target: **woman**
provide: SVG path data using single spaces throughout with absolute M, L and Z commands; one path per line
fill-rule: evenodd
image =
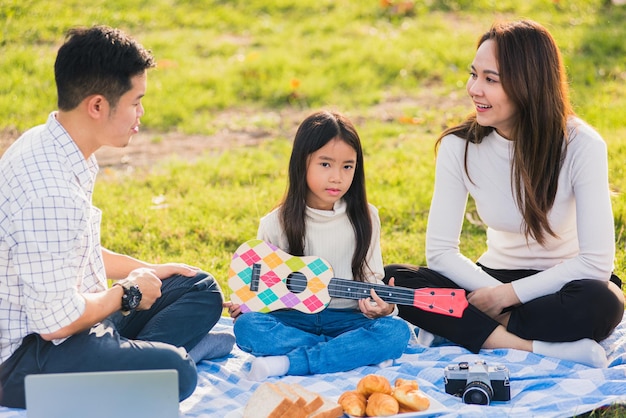
M 400 316 L 423 329 L 444 337 L 476 353 L 482 348 L 512 348 L 570 360 L 597 367 L 607 366 L 606 354 L 598 342 L 607 337 L 620 321 L 625 310 L 620 278 L 612 274 L 615 247 L 613 217 L 609 192 L 606 145 L 598 133 L 575 116 L 569 101 L 566 76 L 560 53 L 551 34 L 535 21 L 523 21 L 496 24 L 480 38 L 467 85 L 467 91 L 474 104 L 474 112 L 459 125 L 446 130 L 438 139 L 436 177 L 427 230 L 427 268 L 404 265 L 386 266 L 386 280 L 394 276 L 396 285 L 406 287 L 459 287 L 467 290 L 470 305 L 461 318 L 442 316 L 399 305 Z M 468 195 L 474 199 L 479 216 L 487 226 L 487 251 L 474 263 L 460 253 L 459 242 Z

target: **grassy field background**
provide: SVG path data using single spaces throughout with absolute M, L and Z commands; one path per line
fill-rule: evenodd
M 461 119 L 471 108 L 463 90 L 478 36 L 497 19 L 533 18 L 550 28 L 561 47 L 571 80 L 572 96 L 578 114 L 598 129 L 609 145 L 617 244 L 616 272 L 626 278 L 626 211 L 625 186 L 626 42 L 625 8 L 608 5 L 603 1 L 448 1 L 411 2 L 407 1 L 252 0 L 240 1 L 69 1 L 1 0 L 0 17 L 5 23 L 0 34 L 0 131 L 5 144 L 32 125 L 44 122 L 56 99 L 52 69 L 55 55 L 67 28 L 78 25 L 106 24 L 126 30 L 154 53 L 159 67 L 150 73 L 142 130 L 150 132 L 156 147 L 168 132 L 209 136 L 219 132 L 263 131 L 265 139 L 254 147 L 239 147 L 225 142 L 222 153 L 208 153 L 192 160 L 165 158 L 149 169 L 132 173 L 106 170 L 96 188 L 95 203 L 104 210 L 103 241 L 108 248 L 155 261 L 183 260 L 209 270 L 225 285 L 230 256 L 240 243 L 255 236 L 258 219 L 277 203 L 284 191 L 290 143 L 298 120 L 284 118 L 284 114 L 303 115 L 323 107 L 344 112 L 354 120 L 365 145 L 369 198 L 380 210 L 383 228 L 382 241 L 384 261 L 424 264 L 424 231 L 432 190 L 434 161 L 433 144 L 440 130 Z M 470 201 L 463 239 L 464 252 L 476 257 L 484 248 L 484 231 Z
M 464 89 L 477 38 L 497 19 L 532 18 L 550 28 L 563 53 L 571 83 L 572 97 L 577 113 L 598 129 L 608 143 L 616 234 L 616 273 L 626 279 L 626 176 L 624 165 L 626 158 L 626 8 L 603 0 L 540 1 L 438 0 L 421 1 L 377 0 L 202 0 L 78 1 L 0 0 L 0 152 L 25 129 L 44 122 L 49 112 L 57 107 L 52 67 L 55 55 L 68 27 L 105 24 L 126 30 L 154 53 L 159 67 L 150 73 L 142 130 L 149 132 L 156 147 L 172 133 L 210 138 L 219 133 L 225 140 L 221 152 L 211 152 L 188 159 L 163 157 L 145 169 L 130 171 L 105 169 L 97 185 L 94 202 L 103 209 L 103 244 L 110 249 L 155 262 L 184 261 L 212 272 L 219 279 L 228 298 L 227 271 L 232 253 L 241 243 L 255 236 L 259 218 L 273 208 L 285 190 L 290 143 L 299 118 L 321 108 L 342 111 L 354 121 L 364 143 L 369 200 L 381 210 L 383 261 L 424 264 L 424 236 L 434 174 L 433 144 L 440 130 L 460 120 L 471 108 Z M 484 250 L 484 230 L 470 201 L 462 243 L 463 251 L 475 258 Z M 255 146 L 242 147 L 227 139 L 238 132 L 263 133 Z
M 572 96 L 578 113 L 600 131 L 609 145 L 617 246 L 616 272 L 625 277 L 625 205 L 624 188 L 626 81 L 626 9 L 595 1 L 529 1 L 523 5 L 515 1 L 436 1 L 426 2 L 287 0 L 265 1 L 159 1 L 128 3 L 124 1 L 1 1 L 0 16 L 5 23 L 0 39 L 0 131 L 6 142 L 30 126 L 44 122 L 48 112 L 56 107 L 52 67 L 55 54 L 69 26 L 106 24 L 127 30 L 154 53 L 160 66 L 150 74 L 142 128 L 151 132 L 156 145 L 162 132 L 211 135 L 218 131 L 262 130 L 270 138 L 253 147 L 225 146 L 226 152 L 208 154 L 191 162 L 167 158 L 143 172 L 105 174 L 97 186 L 95 202 L 105 210 L 103 238 L 106 247 L 156 261 L 183 260 L 211 271 L 224 283 L 231 254 L 239 244 L 255 235 L 258 218 L 275 206 L 284 191 L 288 156 L 295 123 L 288 125 L 276 112 L 303 114 L 323 107 L 344 112 L 354 120 L 365 144 L 369 199 L 380 208 L 383 227 L 382 243 L 385 261 L 424 264 L 424 232 L 433 179 L 433 144 L 438 133 L 471 110 L 463 88 L 478 36 L 496 19 L 533 18 L 550 28 L 563 51 L 571 80 Z M 473 257 L 482 252 L 484 233 L 470 202 L 462 246 Z

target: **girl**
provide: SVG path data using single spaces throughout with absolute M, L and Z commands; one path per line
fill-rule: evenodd
M 359 137 L 352 123 L 340 114 L 322 111 L 307 117 L 297 130 L 289 165 L 289 183 L 287 192 L 280 206 L 261 219 L 257 238 L 273 244 L 292 255 L 320 257 L 328 261 L 339 278 L 380 283 L 384 273 L 380 245 L 380 222 L 376 208 L 367 203 L 362 149 Z M 240 315 L 239 305 L 231 305 L 229 311 L 235 320 L 234 331 L 238 346 L 243 350 L 257 356 L 252 365 L 249 377 L 253 380 L 264 380 L 270 376 L 315 374 L 344 371 L 400 357 L 410 338 L 410 332 L 406 323 L 391 316 L 395 306 L 384 302 L 372 289 L 370 298 L 355 300 L 334 298 L 327 308 L 316 314 L 307 314 L 294 310 L 281 310 L 270 313 L 251 312 Z
M 536 22 L 526 21 L 496 24 L 480 38 L 467 85 L 467 91 L 474 105 L 474 112 L 462 123 L 445 131 L 439 138 L 435 186 L 427 228 L 427 261 L 430 269 L 404 265 L 386 266 L 386 277 L 395 277 L 395 283 L 404 287 L 459 287 L 468 290 L 469 307 L 460 319 L 429 313 L 408 307 L 399 307 L 400 316 L 414 324 L 463 346 L 475 353 L 482 348 L 513 348 L 573 361 L 597 367 L 607 366 L 606 354 L 598 342 L 607 337 L 620 321 L 625 310 L 620 278 L 612 274 L 614 255 L 614 228 L 609 189 L 606 145 L 598 133 L 574 115 L 568 98 L 565 72 L 560 53 L 550 33 Z M 481 219 L 487 226 L 487 250 L 475 264 L 459 252 L 459 242 L 468 194 L 474 199 Z

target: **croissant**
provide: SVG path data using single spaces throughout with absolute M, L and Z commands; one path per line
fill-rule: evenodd
M 356 391 L 347 391 L 342 393 L 337 402 L 341 405 L 345 413 L 349 415 L 357 417 L 361 417 L 365 416 L 366 412 L 366 406 L 367 400 L 365 396 L 361 393 Z
M 400 378 L 397 378 L 394 383 L 395 388 L 396 387 L 409 385 L 408 386 L 415 390 L 420 389 L 416 380 L 412 380 Z
M 399 411 L 399 404 L 397 400 L 392 396 L 388 394 L 377 392 L 370 395 L 367 401 L 366 414 L 369 416 L 380 416 L 382 417 L 396 415 Z
M 403 385 L 395 388 L 394 387 L 393 396 L 399 404 L 400 408 L 400 412 L 411 412 L 422 411 L 428 409 L 430 405 L 430 400 L 417 389 L 413 389 L 411 385 Z
M 365 376 L 358 382 L 357 387 L 357 391 L 363 394 L 366 398 L 375 393 L 382 393 L 390 395 L 392 393 L 392 389 L 390 384 L 388 380 L 383 376 L 372 374 L 370 374 Z

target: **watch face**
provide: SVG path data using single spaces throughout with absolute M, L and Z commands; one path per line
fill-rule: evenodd
M 138 307 L 142 297 L 142 293 L 136 285 L 125 289 L 125 292 L 123 298 L 123 310 L 127 310 L 127 311 L 136 309 Z
M 137 286 L 131 286 L 129 290 L 129 295 L 128 304 L 130 309 L 136 309 L 140 303 L 142 294 Z

